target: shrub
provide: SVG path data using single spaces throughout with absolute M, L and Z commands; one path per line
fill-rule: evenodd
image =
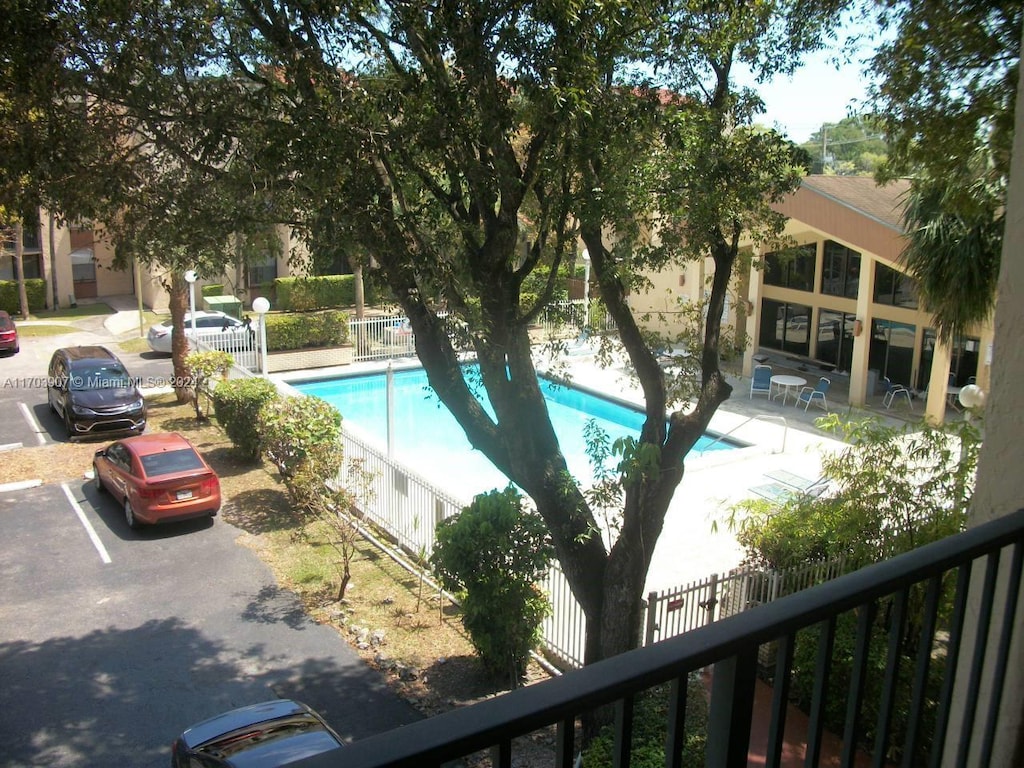
M 665 758 L 666 729 L 669 717 L 669 704 L 670 686 L 664 685 L 655 688 L 638 697 L 634 706 L 634 713 L 630 765 L 634 768 L 662 768 L 667 764 Z M 705 755 L 708 709 L 706 694 L 699 673 L 693 673 L 688 677 L 683 751 L 679 765 L 685 768 L 704 768 Z M 587 746 L 582 755 L 582 768 L 610 768 L 613 764 L 615 737 L 614 726 L 609 725 L 604 727 Z
M 348 314 L 337 309 L 320 312 L 269 315 L 266 317 L 267 331 L 267 343 L 269 351 L 338 346 L 348 343 Z
M 520 496 L 513 487 L 480 495 L 457 515 L 437 524 L 435 548 L 429 561 L 444 588 L 460 595 L 462 604 L 462 621 L 486 671 L 496 677 L 507 674 L 513 687 L 518 685 L 525 673 L 529 654 L 539 643 L 541 621 L 550 610 L 549 600 L 535 585 L 545 572 L 554 554 L 545 523 L 536 512 L 526 509 Z
M 17 281 L 0 281 L 0 308 L 6 311 L 13 316 L 20 315 L 21 309 Z M 25 280 L 26 291 L 30 312 L 35 312 L 45 308 L 46 287 L 44 279 L 34 278 Z
M 201 297 L 218 296 L 224 295 L 224 288 L 223 284 L 209 284 L 201 287 Z
M 197 420 L 207 418 L 210 402 L 211 382 L 226 376 L 234 361 L 233 357 L 228 353 L 220 351 L 208 351 L 204 352 L 192 352 L 186 355 L 184 362 L 186 374 L 189 378 L 192 390 L 192 399 Z M 203 392 L 207 398 L 207 413 L 203 412 L 200 407 L 199 397 Z
M 324 459 L 324 452 L 318 452 L 320 446 L 333 446 L 339 442 L 342 417 L 333 406 L 318 398 L 307 396 L 281 398 L 267 403 L 260 411 L 259 426 L 261 447 L 265 455 L 277 468 L 290 492 L 293 478 L 304 470 L 304 466 L 309 462 L 318 462 L 317 470 L 325 481 L 333 478 L 340 468 L 341 451 L 329 452 L 329 456 L 337 458 Z
M 215 388 L 212 394 L 214 413 L 217 419 L 238 452 L 247 460 L 254 461 L 260 456 L 259 416 L 263 407 L 279 397 L 277 389 L 269 380 L 259 377 L 246 377 L 225 381 Z
M 328 275 L 315 277 L 295 277 L 279 278 L 274 281 L 275 291 L 278 308 L 291 311 L 305 311 L 317 309 L 355 306 L 355 275 Z M 379 298 L 377 289 L 370 281 L 364 280 L 364 299 L 367 304 L 375 303 Z

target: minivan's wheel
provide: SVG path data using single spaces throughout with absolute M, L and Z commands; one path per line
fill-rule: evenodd
M 93 462 L 93 472 L 94 476 L 93 478 L 94 486 L 97 492 L 102 494 L 105 489 L 101 481 L 100 476 L 97 465 Z
M 135 516 L 130 500 L 126 498 L 124 504 L 124 513 L 127 524 L 130 528 L 135 529 L 139 527 L 139 524 Z

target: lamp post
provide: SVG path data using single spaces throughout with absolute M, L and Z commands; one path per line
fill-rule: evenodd
M 252 310 L 257 314 L 259 330 L 259 350 L 261 375 L 266 377 L 268 373 L 267 364 L 267 349 L 265 317 L 270 308 L 270 304 L 269 300 L 261 296 L 252 301 Z
M 581 255 L 584 266 L 584 284 L 583 289 L 584 311 L 584 325 L 583 330 L 585 334 L 589 326 L 589 318 L 590 314 L 589 301 L 589 286 L 591 266 L 591 261 L 588 249 L 584 248 Z
M 190 320 L 193 344 L 196 336 L 195 298 L 195 283 L 197 279 L 197 271 L 189 269 L 184 274 L 184 278 L 189 286 L 189 298 Z

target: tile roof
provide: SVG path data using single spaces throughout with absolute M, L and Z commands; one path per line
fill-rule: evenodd
M 903 233 L 902 211 L 910 185 L 909 180 L 900 179 L 883 186 L 878 185 L 872 177 L 856 176 L 810 175 L 803 180 L 803 187 L 872 218 L 898 231 Z

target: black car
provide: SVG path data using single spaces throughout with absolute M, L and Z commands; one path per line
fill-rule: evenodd
M 187 729 L 172 744 L 172 768 L 200 768 L 219 767 L 244 768 L 273 768 L 344 746 L 340 738 L 315 711 L 300 702 L 281 699 L 235 709 L 199 723 Z
M 62 418 L 71 438 L 95 436 L 99 437 L 114 433 L 142 434 L 146 426 L 146 406 L 141 392 L 121 361 L 104 346 L 79 346 L 58 349 L 54 352 L 49 365 L 47 384 L 49 407 Z

